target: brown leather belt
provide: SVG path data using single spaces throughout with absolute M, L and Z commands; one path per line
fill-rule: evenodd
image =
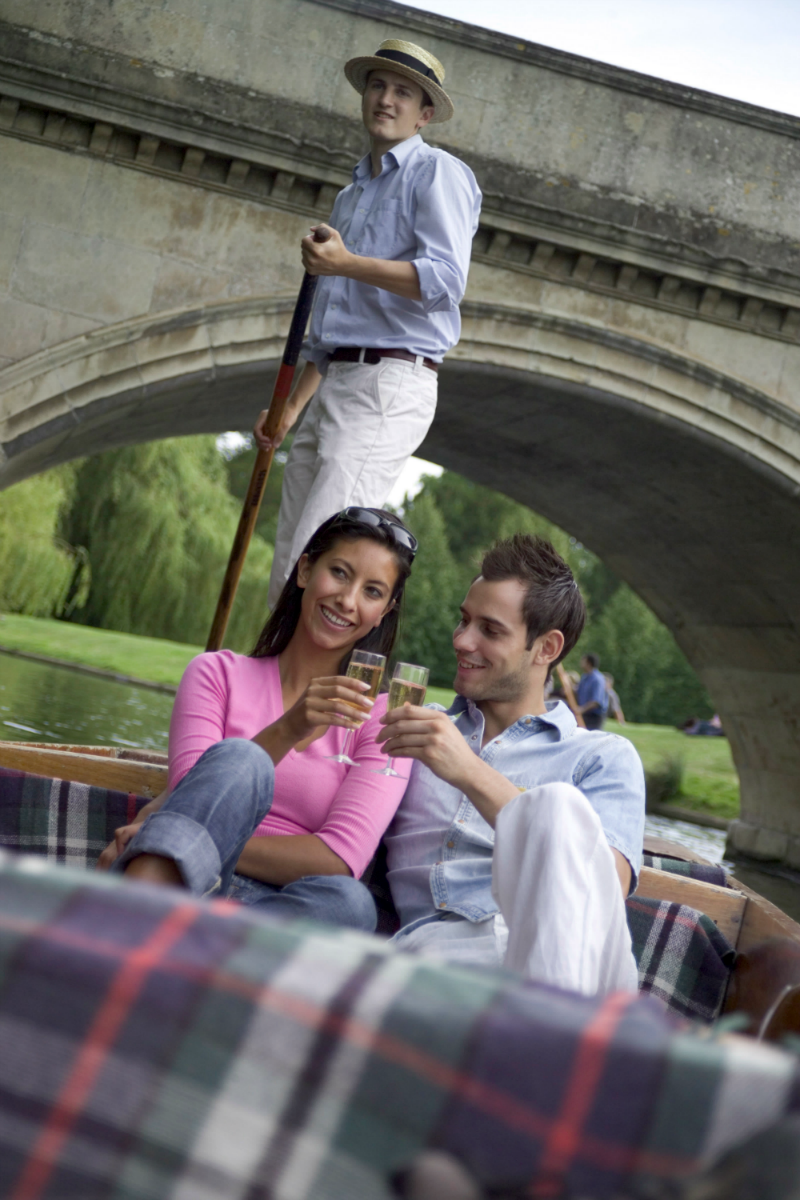
M 399 349 L 364 349 L 362 358 L 362 350 L 358 347 L 340 347 L 333 351 L 330 357 L 334 361 L 362 362 L 372 365 L 377 365 L 381 358 L 394 358 L 415 363 L 417 356 L 405 350 Z M 437 373 L 440 364 L 429 358 L 423 358 L 423 365 Z

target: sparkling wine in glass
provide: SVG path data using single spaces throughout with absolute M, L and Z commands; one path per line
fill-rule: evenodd
M 410 663 L 396 663 L 390 685 L 387 709 L 391 710 L 402 707 L 406 703 L 417 706 L 422 705 L 425 698 L 429 672 L 428 668 Z M 386 767 L 374 773 L 407 779 L 393 768 L 393 759 L 389 757 Z
M 369 685 L 369 690 L 363 694 L 367 697 L 374 700 L 379 690 L 386 662 L 385 656 L 354 649 L 346 673 L 347 677 L 357 679 Z M 347 731 L 341 754 L 326 756 L 332 760 L 352 766 L 360 766 L 348 754 L 354 730 Z M 346 701 L 355 713 L 361 723 L 367 719 L 368 714 L 356 704 L 350 704 Z

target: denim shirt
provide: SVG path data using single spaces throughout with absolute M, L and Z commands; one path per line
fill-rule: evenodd
M 562 701 L 548 702 L 546 715 L 525 715 L 481 748 L 485 718 L 473 702 L 458 696 L 449 712 L 458 715 L 457 726 L 478 756 L 522 789 L 553 782 L 568 782 L 580 789 L 597 813 L 610 846 L 621 852 L 633 868 L 633 889 L 641 865 L 644 828 L 644 776 L 641 761 L 631 742 L 618 735 L 579 728 L 572 713 Z M 398 811 L 385 836 L 388 852 L 388 881 L 403 927 L 433 919 L 448 910 L 473 922 L 484 921 L 499 911 L 490 889 L 494 832 L 466 796 L 415 760 L 409 774 L 409 784 Z
M 331 352 L 338 347 L 401 349 L 439 361 L 460 336 L 460 303 L 466 286 L 473 236 L 477 229 L 482 195 L 470 167 L 445 151 L 428 146 L 418 134 L 402 142 L 382 156 L 382 172 L 373 180 L 369 154 L 355 166 L 352 183 L 338 195 L 329 222 L 341 235 L 347 249 L 362 256 L 415 263 L 422 297 L 418 302 L 341 276 L 319 276 L 308 338 L 302 354 L 325 373 Z

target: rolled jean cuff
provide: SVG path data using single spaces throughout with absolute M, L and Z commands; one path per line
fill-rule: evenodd
M 132 859 L 142 854 L 153 854 L 173 860 L 181 873 L 185 886 L 193 895 L 202 896 L 214 890 L 219 884 L 221 873 L 221 861 L 217 847 L 204 826 L 184 814 L 166 811 L 150 814 L 113 865 L 113 870 L 122 871 Z

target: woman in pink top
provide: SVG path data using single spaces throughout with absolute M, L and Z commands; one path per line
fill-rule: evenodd
M 377 509 L 350 508 L 325 522 L 307 543 L 250 658 L 225 651 L 200 655 L 189 664 L 176 695 L 169 738 L 169 792 L 143 809 L 134 825 L 122 828 L 103 857 L 128 878 L 184 885 L 196 895 L 226 895 L 270 913 L 316 918 L 373 931 L 376 909 L 368 891 L 359 881 L 402 797 L 405 780 L 374 773 L 386 763 L 376 740 L 387 698 L 366 699 L 367 684 L 344 676 L 352 650 L 358 648 L 390 656 L 394 645 L 404 587 L 416 549 L 416 539 L 394 515 Z M 357 767 L 334 762 L 350 730 L 355 731 L 349 752 Z

